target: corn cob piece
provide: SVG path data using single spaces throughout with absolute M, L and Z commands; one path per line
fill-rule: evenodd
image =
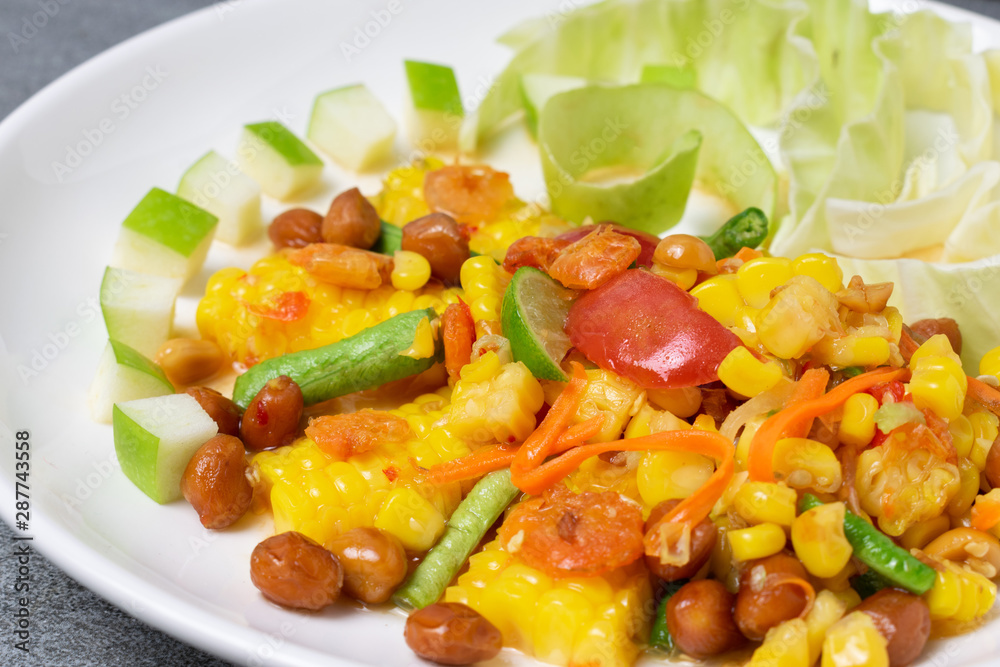
M 502 631 L 505 645 L 515 647 L 545 662 L 557 665 L 586 665 L 590 667 L 620 667 L 632 664 L 640 652 L 639 644 L 647 638 L 653 607 L 648 575 L 640 568 L 623 568 L 600 577 L 554 579 L 522 563 L 501 548 L 497 540 L 470 558 L 469 568 L 445 594 L 446 601 L 463 603 L 477 610 Z
M 541 386 L 522 362 L 502 363 L 495 352 L 489 351 L 473 362 L 463 367 L 452 397 L 449 427 L 453 433 L 474 442 L 486 443 L 491 442 L 513 443 L 524 440 L 536 427 L 536 413 L 541 409 L 544 398 Z
M 475 323 L 477 338 L 488 333 L 499 333 L 500 312 L 504 293 L 511 278 L 508 273 L 489 257 L 479 256 L 469 258 L 461 267 L 460 280 L 464 293 L 464 299 L 469 306 Z
M 252 460 L 268 493 L 277 533 L 294 529 L 321 543 L 358 526 L 376 526 L 398 537 L 409 551 L 420 552 L 429 549 L 444 530 L 444 523 L 461 500 L 462 487 L 457 482 L 438 486 L 418 482 L 411 459 L 423 468 L 470 453 L 469 447 L 443 426 L 436 424 L 448 413 L 450 389 L 444 388 L 433 394 L 426 394 L 390 412 L 407 420 L 416 437 L 405 443 L 384 443 L 370 451 L 341 460 L 324 453 L 311 439 L 303 438 L 290 446 L 257 454 Z
M 929 556 L 937 565 L 937 577 L 932 588 L 923 596 L 929 607 L 932 620 L 961 623 L 977 620 L 983 616 L 992 608 L 996 598 L 997 586 L 983 575 L 960 566 L 953 562 Z
M 444 163 L 436 158 L 428 157 L 390 171 L 384 182 L 382 191 L 371 200 L 381 219 L 401 227 L 413 220 L 426 215 L 430 212 L 424 200 L 423 189 L 425 176 L 430 171 L 443 167 Z
M 209 279 L 205 295 L 199 304 L 196 317 L 199 330 L 204 338 L 216 341 L 231 360 L 248 365 L 287 353 L 323 346 L 353 335 L 394 315 L 430 306 L 440 313 L 449 304 L 457 301 L 459 290 L 434 284 L 412 291 L 398 290 L 387 284 L 373 290 L 345 289 L 317 281 L 302 268 L 291 264 L 283 255 L 277 254 L 260 260 L 247 272 L 234 268 L 221 269 Z M 286 295 L 300 293 L 293 301 Z

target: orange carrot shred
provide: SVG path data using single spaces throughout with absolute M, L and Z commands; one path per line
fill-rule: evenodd
M 432 466 L 425 475 L 425 481 L 432 484 L 443 484 L 477 477 L 510 466 L 518 449 L 496 445 L 483 447 L 466 456 Z
M 817 417 L 831 412 L 840 406 L 853 394 L 862 392 L 878 384 L 902 378 L 908 374 L 908 369 L 879 368 L 859 375 L 842 383 L 829 392 L 809 400 L 804 400 L 790 405 L 767 419 L 758 430 L 751 443 L 748 458 L 748 468 L 750 479 L 754 481 L 774 482 L 773 456 L 777 441 L 794 433 L 801 433 L 804 426 L 811 423 Z
M 579 404 L 589 380 L 582 365 L 577 362 L 571 362 L 573 371 L 572 378 L 555 401 L 540 424 L 524 442 L 519 449 L 511 467 L 513 479 L 526 472 L 539 466 L 552 451 L 558 440 L 576 415 Z
M 985 532 L 989 531 L 1000 522 L 1000 502 L 993 499 L 981 496 L 974 505 L 972 509 L 970 518 L 971 526 L 976 529 Z
M 1000 417 L 1000 390 L 996 389 L 973 377 L 968 377 L 968 389 L 967 393 L 968 397 L 977 402 L 994 414 Z

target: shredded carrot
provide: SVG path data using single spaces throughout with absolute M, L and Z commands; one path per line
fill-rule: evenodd
M 744 246 L 734 255 L 735 258 L 743 262 L 747 262 L 764 256 L 762 252 L 758 250 Z
M 488 446 L 481 448 L 466 456 L 432 466 L 427 472 L 424 478 L 426 482 L 433 484 L 443 484 L 477 477 L 510 466 L 518 450 L 516 448 L 500 446 Z
M 786 409 L 821 397 L 825 392 L 830 376 L 827 370 L 820 368 L 810 368 L 804 372 L 800 380 L 796 382 L 791 395 L 785 406 Z M 793 427 L 786 433 L 785 437 L 806 437 L 812 428 L 813 420 L 809 419 Z
M 773 466 L 774 449 L 778 441 L 792 433 L 801 433 L 803 425 L 810 424 L 816 417 L 831 412 L 842 405 L 851 395 L 864 391 L 879 383 L 892 381 L 904 377 L 909 371 L 904 369 L 880 368 L 859 375 L 842 383 L 826 394 L 790 405 L 766 420 L 757 431 L 751 444 L 748 457 L 748 468 L 750 479 L 757 481 L 775 482 Z
M 968 397 L 979 403 L 997 416 L 1000 416 L 1000 390 L 996 389 L 973 377 L 969 377 L 967 393 Z
M 561 453 L 583 444 L 589 439 L 599 434 L 604 424 L 605 415 L 601 413 L 569 428 L 561 435 L 553 449 L 552 453 L 555 454 Z
M 638 451 L 659 450 L 692 452 L 710 456 L 720 461 L 719 466 L 706 483 L 664 517 L 664 521 L 682 522 L 694 527 L 704 519 L 721 496 L 734 472 L 734 448 L 732 442 L 717 433 L 692 429 L 692 430 L 662 432 L 640 437 L 579 446 L 525 474 L 520 475 L 515 484 L 525 492 L 536 495 L 565 478 L 589 458 L 611 451 Z
M 970 522 L 972 527 L 978 530 L 985 532 L 989 531 L 1000 522 L 1000 501 L 990 498 L 981 495 L 977 500 L 971 511 Z
M 537 467 L 551 454 L 559 439 L 575 417 L 588 382 L 584 367 L 577 362 L 571 362 L 573 371 L 572 378 L 555 401 L 542 421 L 521 446 L 511 466 L 513 479 L 522 474 Z

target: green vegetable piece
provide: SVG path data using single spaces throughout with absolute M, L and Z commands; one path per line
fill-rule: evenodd
M 514 360 L 524 363 L 536 378 L 565 382 L 569 379 L 559 364 L 572 346 L 564 329 L 565 321 L 573 301 L 572 293 L 542 271 L 533 267 L 522 267 L 517 270 L 505 291 L 501 307 L 501 323 L 503 335 L 509 339 Z
M 666 617 L 666 608 L 669 601 L 689 580 L 683 579 L 677 581 L 665 582 L 661 590 L 661 598 L 657 606 L 656 614 L 651 631 L 649 646 L 668 653 L 676 652 L 676 643 L 669 630 Z
M 439 541 L 430 551 L 411 576 L 394 594 L 393 602 L 405 610 L 420 609 L 437 601 L 465 563 L 486 532 L 496 521 L 504 510 L 521 492 L 511 482 L 509 468 L 488 474 L 479 481 L 456 509 L 449 520 L 447 529 Z
M 734 256 L 742 247 L 756 248 L 766 239 L 768 232 L 768 221 L 766 216 L 760 209 L 751 207 L 734 216 L 729 220 L 711 237 L 701 237 L 710 247 L 718 260 Z
M 309 405 L 342 395 L 375 387 L 423 372 L 442 359 L 442 347 L 438 341 L 435 355 L 424 359 L 416 359 L 400 354 L 412 347 L 419 323 L 425 318 L 432 320 L 438 317 L 432 308 L 402 313 L 346 339 L 319 348 L 283 355 L 257 364 L 236 380 L 233 401 L 244 410 L 261 388 L 270 380 L 282 375 L 288 376 L 298 384 L 303 394 L 304 404 Z
M 850 584 L 862 599 L 866 599 L 880 590 L 889 586 L 889 584 L 879 573 L 872 569 L 861 575 L 854 577 L 850 580 Z
M 581 222 L 588 216 L 596 220 L 609 220 L 658 235 L 675 225 L 682 217 L 693 182 L 698 182 L 699 190 L 730 203 L 738 210 L 756 206 L 769 216 L 777 199 L 777 176 L 759 144 L 729 108 L 695 90 L 677 89 L 657 82 L 616 87 L 590 86 L 559 93 L 550 98 L 540 114 L 538 136 L 543 171 L 554 214 L 573 222 Z M 752 156 L 755 167 L 752 172 L 734 179 L 734 155 Z
M 657 64 L 648 64 L 643 67 L 640 77 L 640 83 L 660 83 L 681 89 L 693 89 L 697 87 L 697 71 L 689 66 L 676 66 Z
M 402 233 L 402 228 L 393 224 L 383 220 L 381 223 L 381 232 L 379 238 L 370 251 L 393 256 L 394 252 L 401 249 Z
M 845 536 L 853 548 L 856 557 L 894 586 L 898 586 L 918 595 L 925 593 L 933 586 L 936 576 L 934 569 L 926 565 L 895 544 L 892 540 L 866 521 L 848 510 L 845 515 L 844 526 Z M 824 503 L 811 494 L 804 494 L 800 504 L 800 511 L 806 511 Z
M 860 375 L 865 372 L 864 367 L 858 366 L 852 366 L 841 369 L 841 372 L 845 378 L 849 379 Z

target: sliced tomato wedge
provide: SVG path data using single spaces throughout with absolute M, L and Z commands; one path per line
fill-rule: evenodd
M 641 269 L 632 269 L 580 297 L 570 309 L 566 324 L 566 331 L 572 344 L 592 362 L 605 369 L 611 370 L 646 388 L 674 388 L 694 386 L 718 380 L 718 367 L 729 352 L 741 344 L 739 338 L 697 307 L 697 300 L 672 282 Z
M 641 248 L 640 254 L 636 260 L 637 267 L 648 267 L 652 266 L 655 249 L 660 239 L 651 233 L 627 227 L 616 223 L 605 222 L 598 225 L 584 225 L 559 235 L 555 239 L 574 242 L 584 237 L 599 226 L 608 226 L 615 232 L 633 237 L 639 241 Z

